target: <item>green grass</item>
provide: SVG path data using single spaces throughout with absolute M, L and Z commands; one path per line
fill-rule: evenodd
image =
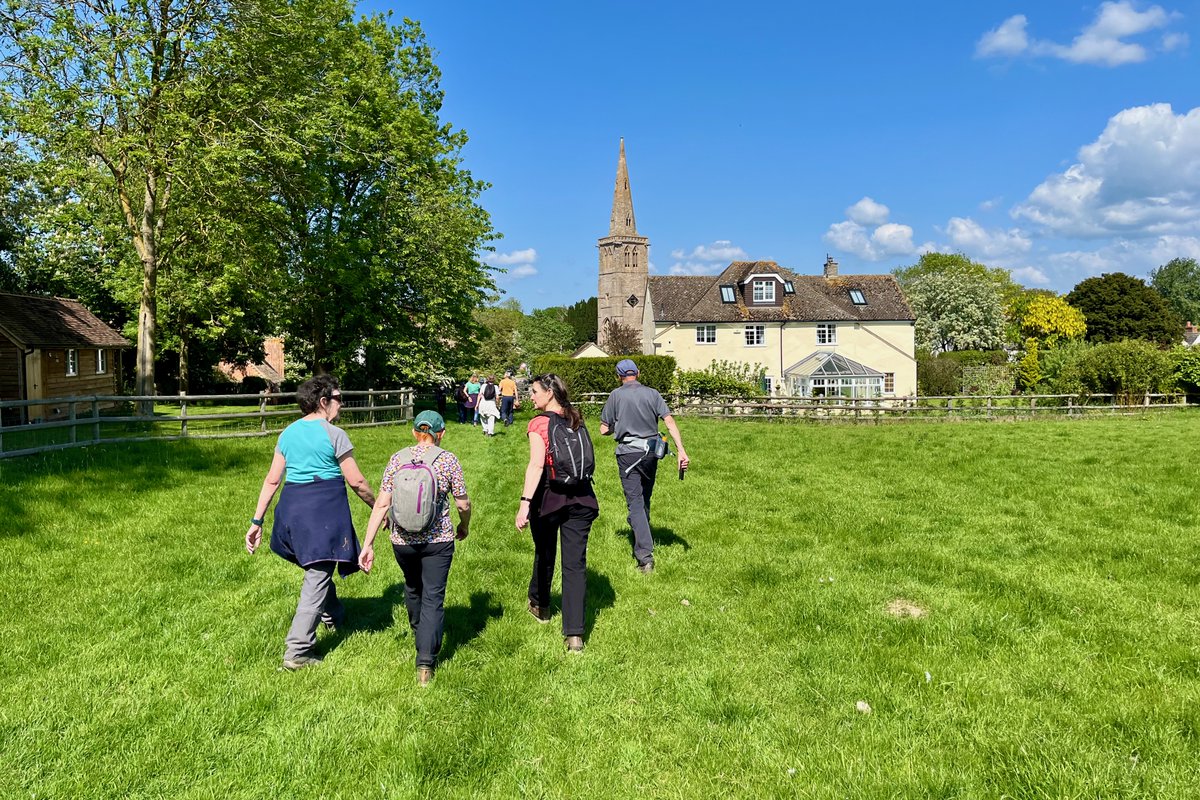
M 600 516 L 590 536 L 588 647 L 580 658 L 564 654 L 558 623 L 540 627 L 522 610 L 531 562 L 531 542 L 512 526 L 526 450 L 520 429 L 492 440 L 452 423 L 445 444 L 463 459 L 476 512 L 471 536 L 457 551 L 450 581 L 445 656 L 431 689 L 418 690 L 396 566 L 385 548 L 374 571 L 339 584 L 353 623 L 339 635 L 320 634 L 325 664 L 296 674 L 277 671 L 301 573 L 265 550 L 250 558 L 241 543 L 273 447 L 271 439 L 109 445 L 0 462 L 0 584 L 5 602 L 0 629 L 0 797 L 957 797 L 1195 797 L 1200 795 L 1200 576 L 1194 446 L 1200 419 L 1181 413 L 1152 417 L 1010 424 L 835 426 L 681 420 L 694 469 L 680 485 L 668 459 L 654 500 L 658 572 L 644 577 L 634 569 L 610 442 L 598 439 Z M 350 432 L 372 485 L 405 431 L 375 428 Z M 929 610 L 921 619 L 893 619 L 884 607 L 898 597 Z M 361 534 L 368 509 L 354 502 Z

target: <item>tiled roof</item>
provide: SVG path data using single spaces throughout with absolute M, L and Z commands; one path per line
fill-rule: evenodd
M 18 344 L 28 348 L 131 347 L 131 343 L 89 311 L 78 300 L 0 293 L 0 332 Z
M 915 319 L 898 284 L 891 275 L 842 275 L 826 278 L 822 275 L 800 275 L 771 261 L 733 262 L 718 276 L 650 276 L 649 285 L 656 322 L 837 321 L 911 321 Z M 795 294 L 785 295 L 781 306 L 746 306 L 739 287 L 748 275 L 774 272 L 784 280 L 793 282 Z M 719 286 L 737 284 L 736 303 L 721 303 Z M 848 294 L 853 288 L 861 291 L 867 301 L 866 305 L 855 305 Z

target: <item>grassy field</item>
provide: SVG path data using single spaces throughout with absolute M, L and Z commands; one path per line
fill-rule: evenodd
M 265 550 L 248 557 L 241 542 L 273 445 L 271 439 L 109 445 L 0 462 L 0 580 L 5 604 L 0 622 L 0 797 L 340 798 L 407 797 L 1180 797 L 1200 797 L 1200 560 L 1197 546 L 1195 449 L 1200 418 L 1180 413 L 1146 418 L 951 425 L 823 426 L 682 420 L 694 469 L 681 485 L 669 459 L 655 496 L 658 571 L 647 577 L 635 571 L 610 442 L 598 440 L 600 514 L 589 543 L 588 650 L 568 658 L 557 625 L 539 626 L 523 611 L 532 544 L 512 527 L 526 449 L 520 429 L 491 440 L 453 423 L 444 443 L 463 459 L 476 514 L 471 537 L 459 546 L 449 584 L 447 645 L 432 688 L 417 689 L 398 569 L 386 549 L 372 575 L 354 575 L 339 586 L 352 620 L 338 635 L 320 634 L 325 664 L 299 673 L 277 672 L 301 573 Z M 372 485 L 405 431 L 374 428 L 350 432 Z M 354 504 L 361 534 L 368 509 Z

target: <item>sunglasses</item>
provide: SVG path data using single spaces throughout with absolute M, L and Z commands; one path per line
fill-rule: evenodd
M 338 402 L 342 402 L 342 396 L 339 392 L 338 394 L 331 394 L 329 397 L 330 402 L 336 401 Z

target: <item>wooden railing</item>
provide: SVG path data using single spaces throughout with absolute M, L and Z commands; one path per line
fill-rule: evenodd
M 1015 420 L 1054 416 L 1079 417 L 1100 415 L 1144 413 L 1179 408 L 1186 405 L 1186 396 L 1181 394 L 1150 394 L 1129 398 L 1107 394 L 1086 395 L 1020 395 L 853 398 L 838 397 L 820 398 L 792 396 L 716 396 L 710 397 L 676 396 L 666 398 L 674 414 L 697 417 L 823 420 L 837 422 L 877 422 L 887 420 L 945 420 L 968 419 Z M 605 402 L 607 394 L 583 394 L 578 400 L 588 407 L 597 408 Z
M 131 441 L 234 438 L 273 434 L 301 416 L 294 392 L 251 395 L 105 396 L 87 396 L 0 402 L 0 459 L 113 441 Z M 345 399 L 337 425 L 345 428 L 395 424 L 413 419 L 416 396 L 411 388 L 383 390 L 341 390 Z M 24 424 L 11 424 L 12 410 L 28 412 L 33 406 L 58 418 Z M 148 406 L 155 409 L 151 414 L 138 413 L 138 409 Z

